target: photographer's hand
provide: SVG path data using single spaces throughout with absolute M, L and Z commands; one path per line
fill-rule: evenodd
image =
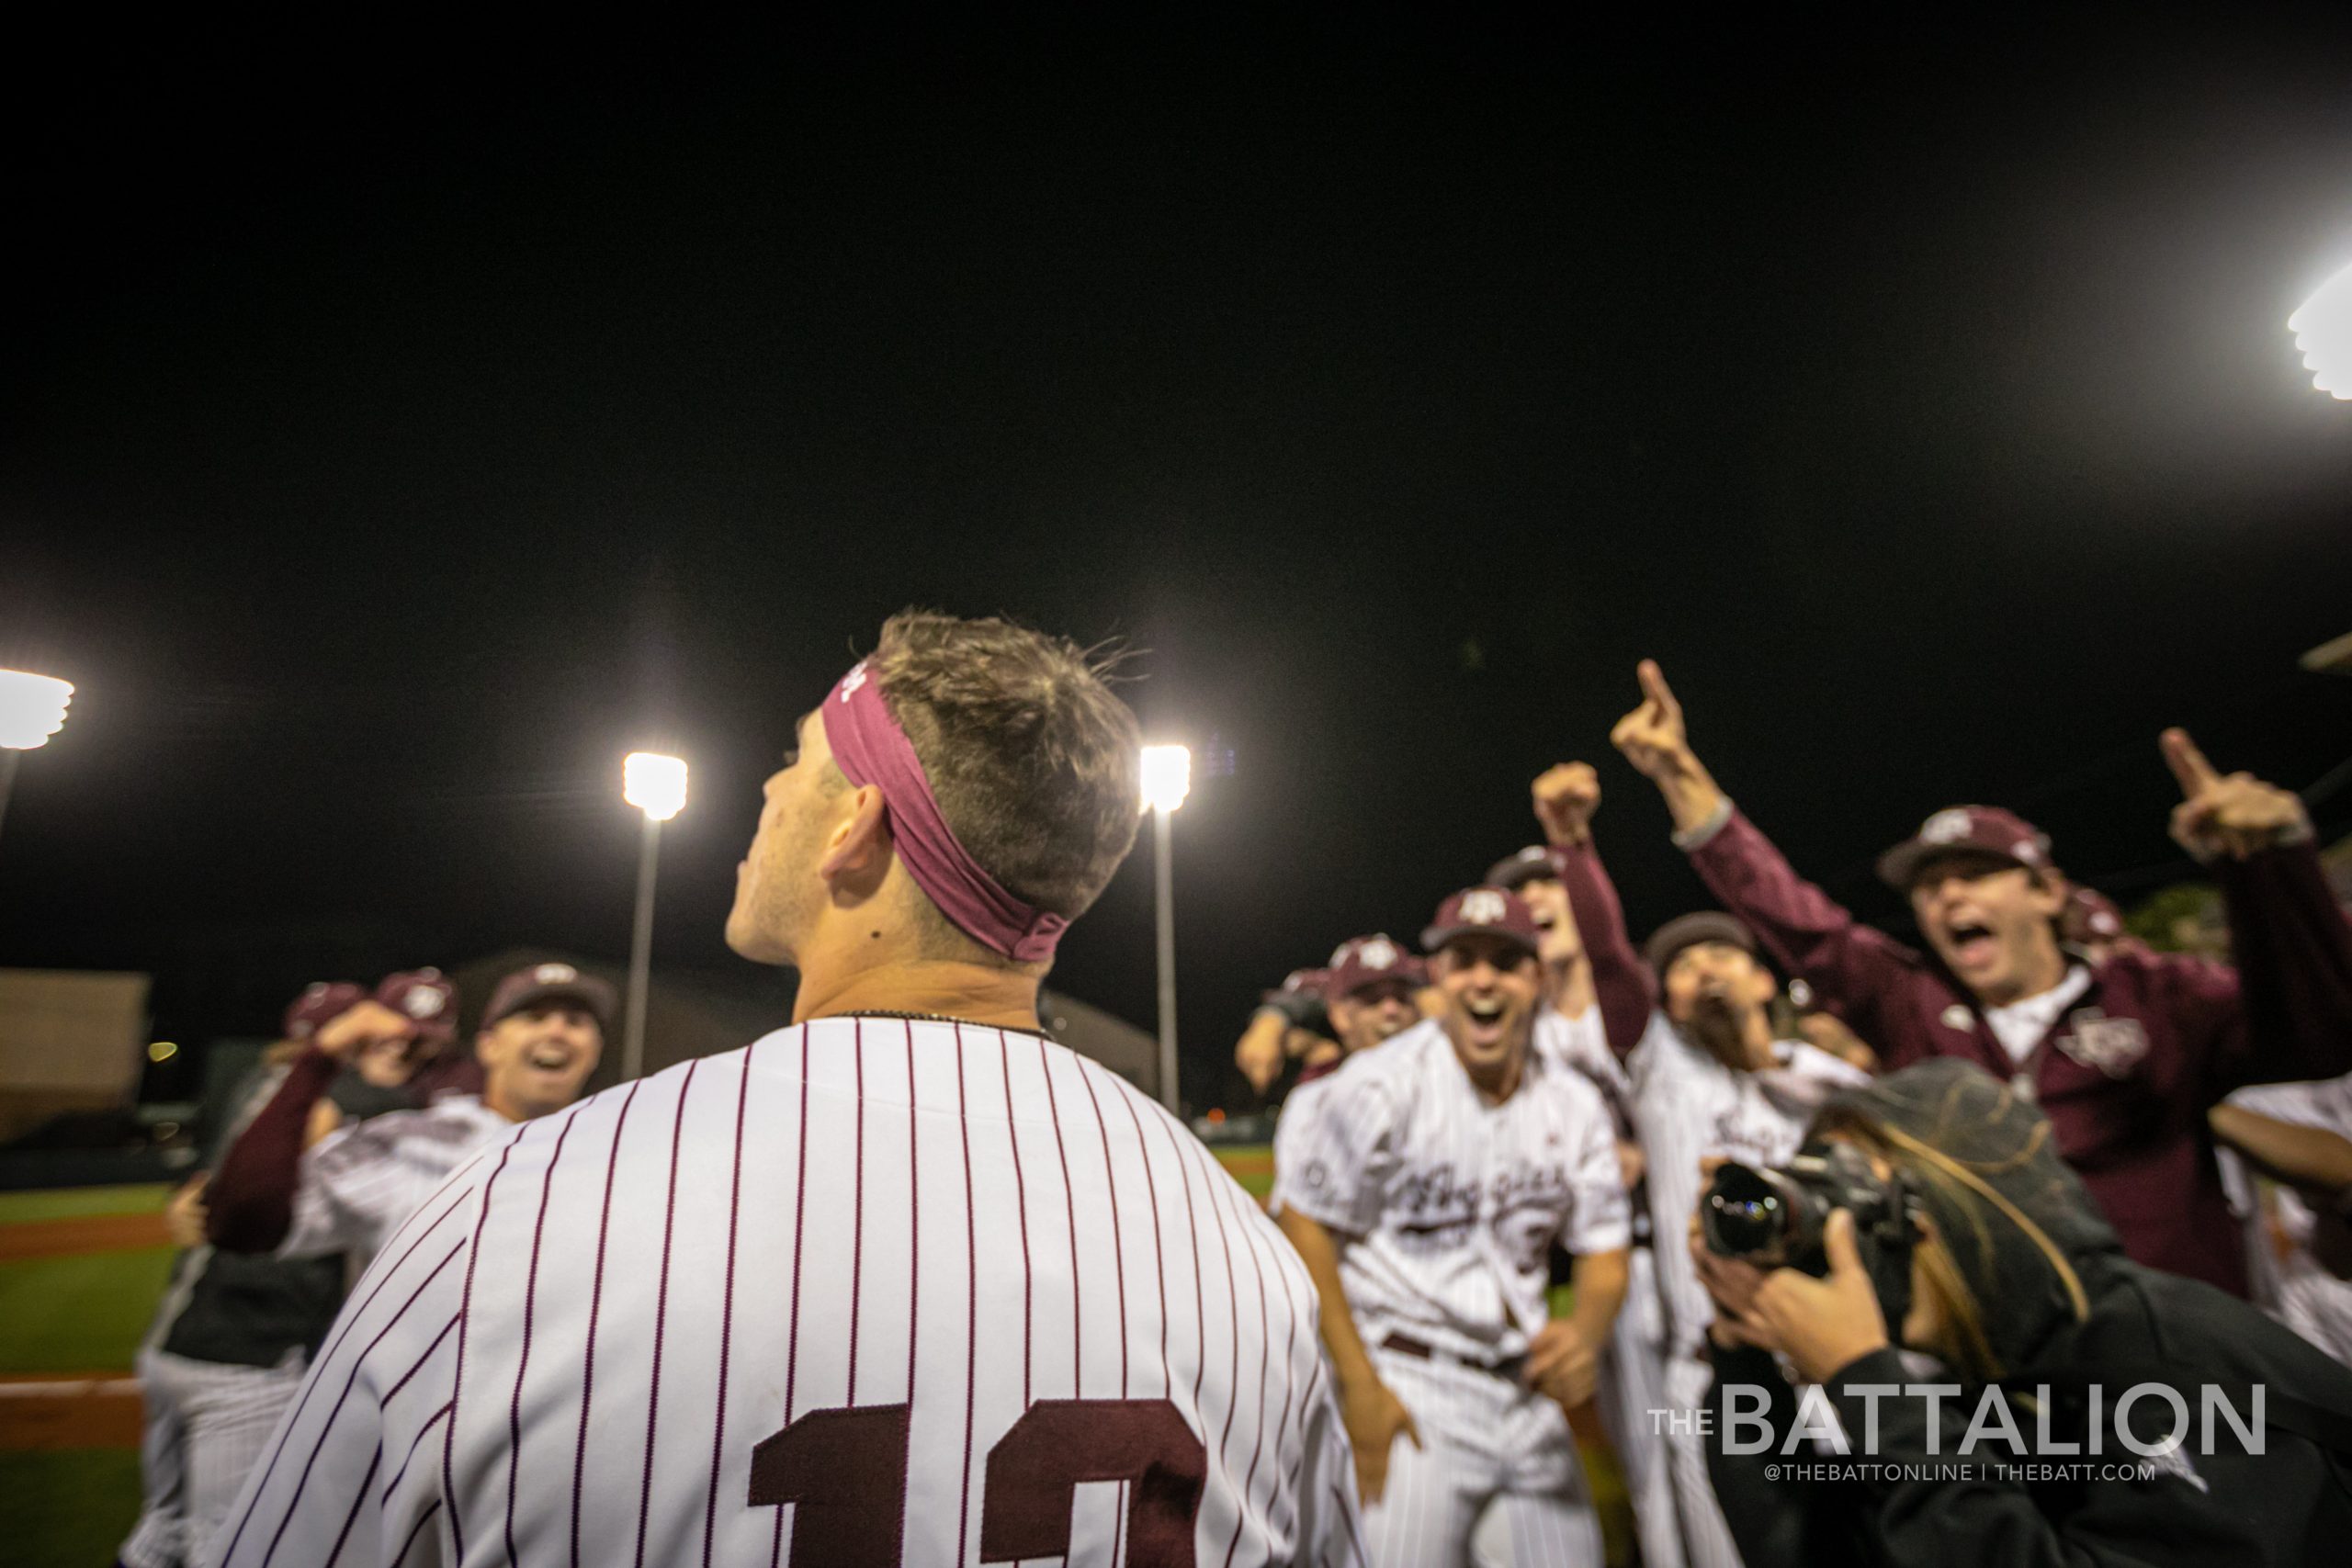
M 1779 1269 L 1763 1277 L 1739 1320 L 1755 1343 L 1785 1355 L 1805 1380 L 1821 1384 L 1860 1357 L 1888 1347 L 1892 1341 L 1873 1285 L 1859 1256 L 1850 1212 L 1834 1211 L 1823 1234 L 1830 1270 L 1824 1280 L 1791 1269 Z

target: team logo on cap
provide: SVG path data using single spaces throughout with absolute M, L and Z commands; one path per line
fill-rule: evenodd
M 1459 917 L 1467 924 L 1488 925 L 1502 921 L 1507 918 L 1508 908 L 1505 895 L 1498 891 L 1488 889 L 1477 889 L 1464 895 Z
M 2042 856 L 2041 845 L 2035 839 L 2019 840 L 2011 846 L 2012 856 L 2022 863 L 2030 864 L 2039 863 Z
M 551 963 L 539 965 L 531 972 L 534 983 L 542 985 L 569 984 L 580 978 L 577 970 L 570 964 L 559 963 Z
M 851 694 L 865 685 L 868 676 L 866 661 L 861 660 L 843 679 L 841 684 L 840 699 L 846 704 Z
M 1939 811 L 1929 818 L 1921 825 L 1917 836 L 1921 842 L 1943 845 L 1968 838 L 1973 827 L 1973 818 L 1965 808 L 1954 807 Z
M 412 987 L 403 998 L 401 1003 L 402 1010 L 412 1018 L 420 1021 L 438 1016 L 446 1008 L 447 998 L 437 987 L 420 984 Z
M 1363 943 L 1358 950 L 1358 961 L 1363 967 L 1374 969 L 1387 969 L 1395 966 L 1399 961 L 1399 952 L 1386 937 L 1376 937 Z

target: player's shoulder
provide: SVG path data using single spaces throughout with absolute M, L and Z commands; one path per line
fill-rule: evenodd
M 1439 1051 L 1451 1055 L 1451 1047 L 1437 1020 L 1423 1020 L 1369 1049 L 1353 1053 L 1336 1071 L 1317 1081 L 1316 1087 L 1325 1090 L 1327 1103 L 1351 1102 L 1368 1096 L 1388 1099 L 1411 1093 L 1419 1079 L 1429 1071 Z

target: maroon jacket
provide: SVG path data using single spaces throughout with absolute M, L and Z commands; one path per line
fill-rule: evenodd
M 1584 948 L 1608 1043 L 1614 1055 L 1623 1060 L 1643 1039 L 1657 1002 L 1656 979 L 1629 937 L 1619 897 L 1595 849 L 1589 842 L 1576 846 L 1554 846 L 1550 856 L 1558 872 Z
M 2003 1079 L 2030 1075 L 2032 1091 L 2053 1122 L 2061 1154 L 2075 1168 L 2137 1261 L 2247 1292 L 2241 1231 L 2223 1196 L 2205 1112 L 2232 1091 L 2247 1084 L 2330 1078 L 2352 1070 L 2352 935 L 2309 844 L 2278 848 L 2211 868 L 2225 897 L 2237 968 L 2177 955 L 2120 953 L 2093 969 L 2091 984 L 2019 1067 L 1992 1032 L 1973 996 L 1934 959 L 1864 925 L 1795 874 L 1774 845 L 1736 809 L 1719 831 L 1689 851 L 1694 867 L 1725 908 L 1747 921 L 1782 967 L 1805 980 L 1893 1069 L 1935 1055 L 1970 1058 Z

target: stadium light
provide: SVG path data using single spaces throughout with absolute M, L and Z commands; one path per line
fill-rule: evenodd
M 2314 389 L 2327 392 L 2337 400 L 2352 400 L 2352 265 L 2335 272 L 2288 320 L 2287 326 L 2295 335 L 2295 346 L 2302 351 L 2304 367 L 2312 373 Z
M 1156 932 L 1159 990 L 1159 1086 L 1161 1102 L 1172 1113 L 1182 1115 L 1177 1088 L 1178 1069 L 1172 896 L 1172 817 L 1189 795 L 1191 759 L 1189 749 L 1182 745 L 1144 746 L 1141 754 L 1142 805 L 1154 818 Z
M 41 747 L 64 725 L 74 687 L 68 682 L 23 671 L 0 670 L 0 820 L 4 820 L 21 751 Z
M 685 803 L 688 769 L 683 759 L 659 754 L 639 752 L 628 754 L 624 762 L 624 801 L 641 809 L 649 818 L 662 822 L 676 817 Z
M 624 1082 L 642 1076 L 645 1023 L 650 986 L 650 944 L 661 824 L 677 816 L 686 802 L 688 768 L 684 760 L 662 754 L 634 752 L 624 758 L 623 797 L 628 804 L 641 809 L 643 819 L 623 1045 L 622 1072 Z
M 1141 753 L 1142 808 L 1170 813 L 1179 808 L 1188 797 L 1192 758 L 1188 748 L 1182 745 L 1156 745 L 1144 747 Z

